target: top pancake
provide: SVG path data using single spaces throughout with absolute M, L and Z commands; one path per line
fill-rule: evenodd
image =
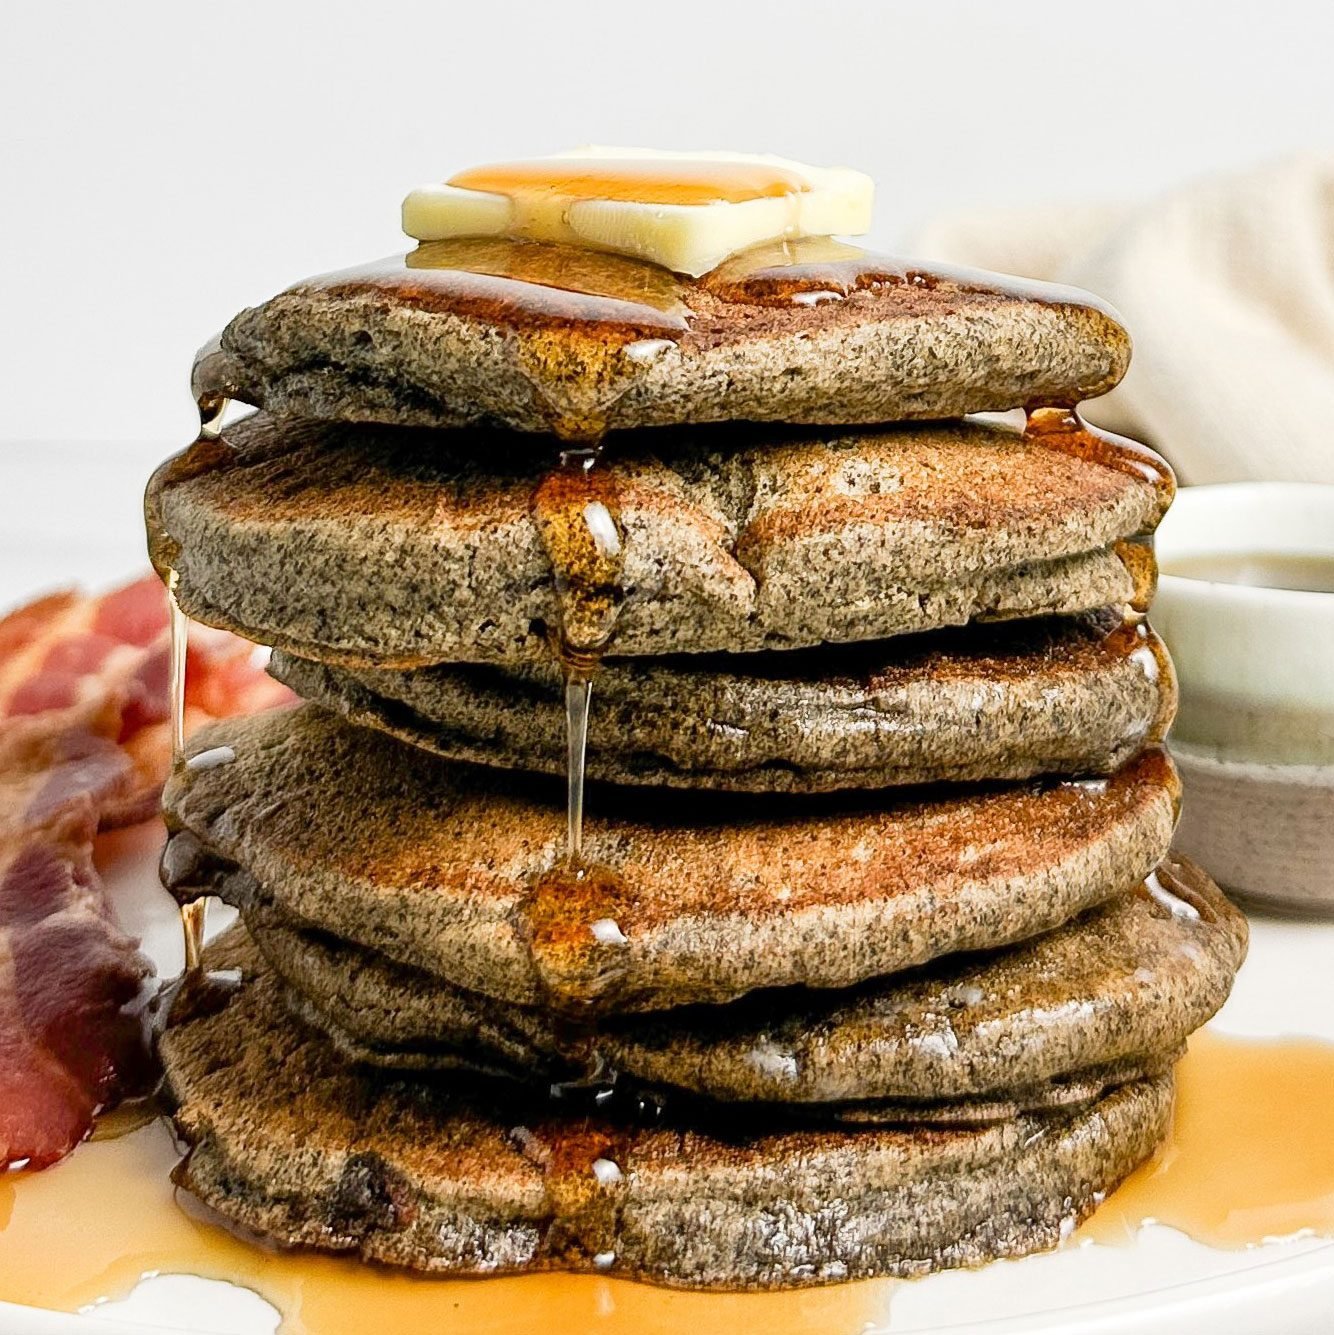
M 1137 588 L 1122 559 L 1123 540 L 1156 525 L 1171 491 L 1129 447 L 1076 429 L 1029 434 L 974 422 L 832 432 L 781 428 L 693 428 L 613 438 L 593 480 L 619 515 L 615 634 L 610 654 L 732 652 L 874 639 L 969 621 L 1081 611 L 1127 603 Z M 412 667 L 439 662 L 510 662 L 544 658 L 562 613 L 548 535 L 534 514 L 534 493 L 551 479 L 548 448 L 514 452 L 525 438 L 488 432 L 433 432 L 276 419 L 260 413 L 158 470 L 148 488 L 150 543 L 159 571 L 175 570 L 179 603 L 191 616 L 319 661 L 355 666 Z
M 640 261 L 571 247 L 486 238 L 425 243 L 411 254 L 304 281 L 235 318 L 196 362 L 195 392 L 236 398 L 283 414 L 437 427 L 484 424 L 587 440 L 613 429 L 732 420 L 843 424 L 943 418 L 1037 404 L 1069 405 L 1105 392 L 1121 379 L 1129 362 L 1129 338 L 1113 312 L 1086 293 L 974 271 L 930 271 L 822 238 L 765 245 L 733 257 L 697 280 Z

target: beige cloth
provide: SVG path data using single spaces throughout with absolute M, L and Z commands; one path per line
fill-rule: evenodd
M 1120 311 L 1134 339 L 1135 354 L 1124 384 L 1086 409 L 1091 420 L 1153 444 L 1171 460 L 1183 482 L 1196 483 L 1259 479 L 1334 482 L 1334 156 L 1306 156 L 1239 173 L 1198 180 L 1138 206 L 1088 206 L 982 212 L 941 219 L 920 232 L 910 250 L 915 255 L 1074 284 L 1100 294 Z

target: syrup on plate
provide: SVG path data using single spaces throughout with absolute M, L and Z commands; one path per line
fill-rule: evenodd
M 1232 1037 L 1205 1029 L 1192 1036 L 1186 1058 L 1178 1066 L 1174 1123 L 1168 1139 L 1151 1160 L 1134 1172 L 1085 1225 L 1080 1235 L 1101 1242 L 1128 1241 L 1148 1219 L 1177 1229 L 1201 1243 L 1221 1248 L 1244 1247 L 1305 1232 L 1334 1236 L 1334 1046 L 1315 1039 L 1288 1038 L 1267 1040 Z
M 442 1324 L 481 1335 L 571 1329 L 642 1334 L 686 1330 L 754 1329 L 778 1335 L 850 1335 L 887 1320 L 894 1282 L 877 1281 L 767 1294 L 689 1293 L 596 1276 L 543 1275 L 479 1280 L 429 1279 L 340 1258 L 270 1248 L 226 1230 L 169 1181 L 179 1152 L 164 1121 L 136 1125 L 130 1115 L 123 1135 L 96 1139 L 50 1170 L 0 1178 L 0 1298 L 68 1312 L 127 1293 L 147 1274 L 188 1274 L 229 1281 L 259 1293 L 282 1312 L 285 1335 L 357 1335 L 368 1329 L 428 1329 Z M 1233 1249 L 1307 1231 L 1334 1236 L 1334 1045 L 1306 1039 L 1254 1040 L 1200 1032 L 1180 1067 L 1175 1126 L 1164 1148 L 1121 1187 L 1075 1237 L 1124 1243 L 1149 1219 L 1175 1227 L 1206 1244 Z
M 87 1143 L 64 1162 L 39 1174 L 0 1176 L 0 1299 L 70 1312 L 127 1293 L 147 1274 L 188 1274 L 235 1283 L 259 1293 L 282 1313 L 282 1335 L 361 1335 L 368 1330 L 423 1331 L 445 1327 L 475 1335 L 527 1335 L 536 1330 L 676 1335 L 683 1329 L 717 1330 L 749 1328 L 775 1335 L 860 1335 L 867 1325 L 885 1323 L 892 1282 L 880 1281 L 771 1294 L 710 1294 L 667 1290 L 605 1277 L 552 1274 L 480 1280 L 434 1280 L 338 1257 L 271 1249 L 219 1226 L 169 1180 L 179 1154 L 166 1124 L 158 1120 L 119 1137 Z

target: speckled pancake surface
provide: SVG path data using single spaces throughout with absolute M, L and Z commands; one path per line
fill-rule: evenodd
M 348 1058 L 400 1069 L 478 1068 L 541 1084 L 610 1081 L 728 1101 L 784 1104 L 812 1115 L 925 1120 L 989 1120 L 1024 1109 L 1088 1101 L 1113 1085 L 1172 1065 L 1190 1033 L 1206 1022 L 1225 1000 L 1246 950 L 1246 921 L 1198 867 L 1170 859 L 1147 885 L 1095 908 L 1052 932 L 997 952 L 956 956 L 848 991 L 772 990 L 723 1007 L 698 1006 L 571 1029 L 544 1011 L 494 1001 L 320 932 L 294 928 L 268 907 L 246 913 L 249 932 L 285 984 L 289 1007 L 331 1036 Z
M 225 1219 L 279 1244 L 321 1248 L 435 1273 L 489 1275 L 550 1269 L 602 1271 L 678 1286 L 764 1289 L 880 1275 L 915 1275 L 1051 1247 L 1162 1140 L 1169 1124 L 1172 1086 L 1168 1075 L 1124 1084 L 1085 1109 L 964 1128 L 791 1129 L 737 1121 L 697 1128 L 565 1115 L 556 1106 L 508 1099 L 494 1083 L 394 1079 L 351 1066 L 320 1036 L 285 1014 L 273 981 L 244 950 L 212 962 L 242 966 L 245 979 L 220 1008 L 183 1015 L 161 1039 L 167 1087 L 188 1152 L 176 1180 Z
M 588 874 L 576 877 L 565 862 L 565 794 L 560 782 L 454 764 L 309 706 L 210 726 L 190 740 L 190 755 L 225 745 L 235 754 L 230 764 L 177 770 L 164 791 L 164 808 L 175 833 L 166 852 L 168 878 L 183 892 L 219 887 L 239 904 L 267 899 L 294 922 L 318 927 L 491 997 L 588 1013 L 724 1001 L 758 988 L 784 985 L 847 986 L 959 950 L 989 948 L 1036 934 L 1143 881 L 1168 850 L 1179 788 L 1166 754 L 1152 749 L 1105 780 L 1038 783 L 941 793 L 788 799 L 602 789 L 591 795 L 583 835 Z
M 984 619 L 1036 616 L 1124 605 L 1137 591 L 1126 540 L 1154 527 L 1171 493 L 1131 466 L 1117 468 L 1057 446 L 1067 436 L 1032 437 L 996 425 L 962 424 L 830 432 L 732 426 L 609 439 L 596 484 L 619 514 L 619 609 L 610 652 L 621 655 L 749 651 L 868 640 Z M 550 442 L 537 441 L 510 455 L 491 433 L 439 433 L 280 420 L 257 414 L 226 429 L 223 440 L 157 471 L 147 490 L 150 546 L 160 571 L 172 570 L 181 607 L 196 618 L 321 661 L 356 666 L 417 666 L 439 662 L 512 662 L 545 658 L 561 615 L 550 556 L 532 512 L 534 491 L 555 465 Z
M 425 244 L 411 254 L 308 280 L 237 316 L 195 365 L 196 393 L 226 395 L 288 415 L 433 427 L 483 424 L 586 438 L 606 430 L 729 420 L 843 424 L 951 417 L 1036 404 L 1071 404 L 1104 393 L 1125 374 L 1130 340 L 1113 312 L 1087 293 L 975 272 L 930 272 L 823 238 L 759 247 L 694 281 L 637 260 L 560 246 L 475 238 Z
M 1024 779 L 1040 774 L 1107 774 L 1144 746 L 1161 741 L 1174 712 L 1177 691 L 1169 659 L 1157 636 L 1112 614 L 1089 616 L 977 626 L 867 645 L 738 655 L 603 660 L 593 690 L 587 768 L 590 778 L 616 783 L 758 792 L 815 792 L 949 781 Z M 563 775 L 566 755 L 564 696 L 558 665 L 540 661 L 507 669 L 488 665 L 444 665 L 414 670 L 338 668 L 278 651 L 269 670 L 305 698 L 451 759 Z

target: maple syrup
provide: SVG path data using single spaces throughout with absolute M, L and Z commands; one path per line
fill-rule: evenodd
M 610 869 L 591 863 L 584 857 L 583 826 L 590 705 L 596 670 L 613 639 L 624 596 L 624 535 L 616 477 L 600 466 L 598 450 L 563 451 L 559 465 L 535 488 L 529 508 L 553 571 L 558 620 L 549 637 L 564 678 L 567 800 L 565 858 L 530 887 L 523 912 L 529 955 L 548 1004 L 558 1012 L 576 1016 L 585 1011 L 624 969 L 624 948 L 629 942 L 622 928 L 623 885 Z M 567 1035 L 573 1048 L 584 1047 L 584 1034 Z
M 150 559 L 166 584 L 169 613 L 169 707 L 173 773 L 184 764 L 189 622 L 176 597 L 180 578 L 174 566 L 179 550 L 150 501 L 146 513 Z M 231 400 L 206 385 L 208 367 L 221 355 L 217 345 L 211 345 L 202 352 L 192 379 L 200 421 L 199 431 L 192 445 L 163 464 L 155 475 L 172 484 L 228 464 L 233 453 L 221 437 L 223 421 Z M 185 966 L 182 980 L 199 980 L 206 929 L 207 900 L 203 899 L 180 904 Z M 155 491 L 150 483 L 149 496 Z
M 609 333 L 622 328 L 671 338 L 686 332 L 688 312 L 682 280 L 666 269 L 645 261 L 582 248 L 500 237 L 475 237 L 423 242 L 406 255 L 311 281 L 314 285 L 337 285 L 360 274 L 375 282 L 418 284 L 417 301 L 426 305 L 443 300 L 462 302 L 458 313 L 475 315 L 515 328 L 574 315 Z
M 145 520 L 149 558 L 155 570 L 167 586 L 174 607 L 179 580 L 175 569 L 179 554 L 179 545 L 168 531 L 159 509 L 161 497 L 173 486 L 204 474 L 222 471 L 236 463 L 236 453 L 222 437 L 222 420 L 230 402 L 207 395 L 199 403 L 201 430 L 189 446 L 160 465 L 153 475 L 146 492 Z
M 623 881 L 609 868 L 581 858 L 577 861 L 568 859 L 541 876 L 529 888 L 521 918 L 527 937 L 527 948 L 542 989 L 544 1006 L 569 1020 L 579 1022 L 593 1010 L 626 970 L 630 900 Z M 570 1056 L 585 1051 L 584 1067 L 589 1070 L 600 1063 L 586 1050 L 592 1035 L 565 1026 L 561 1038 L 563 1050 Z
M 1130 616 L 1104 640 L 1102 648 L 1109 662 L 1127 659 L 1136 663 L 1149 681 L 1158 686 L 1159 709 L 1141 741 L 1142 746 L 1153 746 L 1163 742 L 1175 718 L 1178 704 L 1178 693 L 1175 669 L 1164 642 L 1151 631 L 1141 616 Z
M 1110 307 L 1088 293 L 1037 281 L 977 271 L 933 262 L 930 267 L 877 253 L 827 237 L 815 236 L 764 242 L 733 255 L 697 280 L 701 289 L 726 302 L 770 307 L 815 306 L 889 288 L 931 292 L 944 288 L 956 293 L 995 293 L 1018 300 L 1050 305 L 1077 304 L 1095 308 L 1111 319 L 1116 318 Z
M 185 973 L 190 974 L 198 973 L 202 966 L 202 957 L 206 928 L 207 900 L 202 898 L 180 905 L 180 912 L 184 943 Z
M 237 397 L 237 388 L 231 381 L 227 372 L 227 359 L 221 347 L 221 334 L 215 336 L 196 353 L 191 372 L 191 392 L 201 416 L 201 435 L 211 432 L 216 435 L 221 426 L 222 417 L 229 403 Z
M 577 869 L 582 857 L 582 830 L 589 712 L 594 671 L 612 639 L 624 596 L 624 535 L 615 476 L 597 467 L 598 455 L 594 450 L 564 451 L 558 468 L 546 476 L 534 491 L 530 510 L 553 571 L 558 623 L 552 630 L 552 642 L 564 675 L 567 743 L 567 861 Z
M 593 445 L 605 434 L 611 408 L 641 376 L 645 365 L 668 352 L 688 334 L 698 311 L 713 301 L 759 306 L 812 306 L 886 288 L 988 292 L 1048 305 L 1076 303 L 1113 314 L 1088 294 L 1056 286 L 937 265 L 922 267 L 820 236 L 764 243 L 734 255 L 698 279 L 687 279 L 651 262 L 586 247 L 496 236 L 479 236 L 421 242 L 412 252 L 305 280 L 291 291 L 318 292 L 336 300 L 380 292 L 406 307 L 454 315 L 517 335 L 511 348 L 549 430 L 561 440 Z M 197 395 L 235 396 L 226 359 L 216 342 L 199 354 L 192 379 Z M 799 194 L 780 186 L 784 169 L 761 164 L 700 164 L 703 179 L 758 172 L 765 188 L 795 200 Z M 1143 472 L 1166 467 L 1145 449 L 1081 425 L 1083 433 L 1119 442 L 1104 454 L 1140 458 Z M 574 182 L 591 169 L 586 159 L 515 165 Z M 623 187 L 635 198 L 655 173 L 666 183 L 675 178 L 676 165 L 648 163 L 643 178 Z M 1036 412 L 1072 417 L 1068 408 L 1038 408 Z M 480 190 L 470 171 L 454 179 Z M 365 330 L 368 348 L 375 334 Z
M 306 280 L 298 290 L 323 292 L 332 298 L 382 291 L 403 305 L 460 316 L 515 334 L 512 351 L 551 433 L 561 440 L 595 446 L 605 433 L 608 412 L 649 363 L 677 344 L 689 327 L 684 288 L 677 276 L 655 264 L 577 247 L 497 237 L 470 237 L 420 243 L 411 253 Z M 224 372 L 219 364 L 206 362 L 197 368 L 199 384 L 210 385 Z
M 663 1289 L 612 1277 L 553 1274 L 471 1280 L 433 1279 L 349 1259 L 268 1247 L 230 1231 L 170 1183 L 179 1154 L 166 1123 L 155 1122 L 115 1139 L 83 1146 L 76 1156 L 42 1173 L 0 1180 L 0 1296 L 9 1301 L 70 1312 L 129 1293 L 145 1275 L 186 1274 L 238 1284 L 260 1295 L 280 1310 L 282 1335 L 360 1335 L 367 1330 L 434 1330 L 445 1326 L 475 1335 L 510 1335 L 542 1329 L 664 1335 L 692 1325 L 707 1330 L 753 1326 L 776 1335 L 853 1335 L 886 1322 L 893 1282 L 873 1281 L 797 1291 L 751 1294 L 705 1293 Z M 69 1221 L 89 1218 L 89 1202 L 96 1202 L 95 1227 L 73 1228 Z
M 705 290 L 723 301 L 763 306 L 816 305 L 829 300 L 842 300 L 859 291 L 873 292 L 886 287 L 910 287 L 929 290 L 937 288 L 943 274 L 826 237 L 812 237 L 763 243 L 730 257 L 698 281 Z
M 607 158 L 542 158 L 468 168 L 448 179 L 449 186 L 512 197 L 539 194 L 576 200 L 591 199 L 665 205 L 700 205 L 732 203 L 804 193 L 811 189 L 811 183 L 802 173 L 773 163 L 718 160 Z
M 1046 447 L 1120 471 L 1150 484 L 1155 490 L 1158 517 L 1165 513 L 1175 494 L 1175 477 L 1169 465 L 1153 451 L 1133 440 L 1089 426 L 1074 407 L 1031 407 L 1027 413 L 1025 435 Z M 1155 592 L 1158 572 L 1153 547 L 1152 530 L 1114 543 L 1113 549 L 1132 578 L 1132 591 L 1128 601 L 1130 609 L 1141 615 L 1147 612 Z
M 1154 550 L 1152 535 L 1146 534 L 1116 541 L 1111 548 L 1131 577 L 1132 589 L 1126 604 L 1132 612 L 1142 616 L 1148 612 L 1156 591 L 1158 571 Z
M 1205 1029 L 1191 1036 L 1187 1055 L 1178 1066 L 1175 1114 L 1169 1138 L 1152 1159 L 1133 1173 L 1082 1228 L 1081 1236 L 1100 1242 L 1127 1242 L 1148 1219 L 1180 1230 L 1201 1243 L 1220 1248 L 1244 1247 L 1305 1232 L 1334 1237 L 1334 1044 L 1299 1037 L 1267 1040 L 1228 1036 Z
M 809 306 L 887 288 L 991 293 L 1044 304 L 1076 303 L 1112 313 L 1089 294 L 1048 284 L 934 264 L 923 266 L 826 237 L 810 237 L 764 242 L 737 253 L 694 280 L 648 261 L 578 246 L 488 235 L 421 242 L 409 253 L 304 280 L 296 289 L 348 297 L 367 290 L 383 291 L 413 307 L 474 318 L 520 334 L 549 330 L 587 357 L 596 341 L 622 345 L 642 339 L 680 340 L 690 329 L 698 293 L 733 304 L 764 306 Z M 194 383 L 199 391 L 226 394 L 225 360 L 211 344 L 196 361 Z M 1108 433 L 1096 433 L 1123 444 L 1133 452 L 1156 459 L 1146 448 Z M 1070 407 L 1039 408 L 1035 411 L 1069 418 Z
M 715 1294 L 664 1290 L 611 1277 L 551 1275 L 469 1281 L 430 1279 L 345 1259 L 266 1247 L 230 1232 L 169 1182 L 179 1153 L 166 1123 L 154 1122 L 84 1146 L 66 1161 L 40 1173 L 0 1176 L 0 1298 L 68 1312 L 127 1293 L 147 1274 L 188 1274 L 240 1284 L 277 1306 L 285 1335 L 358 1335 L 366 1329 L 432 1329 L 447 1316 L 451 1327 L 473 1333 L 583 1329 L 648 1335 L 687 1327 L 839 1335 L 886 1323 L 893 1283 L 876 1281 L 770 1294 Z M 1180 1066 L 1174 1126 L 1166 1145 L 1105 1202 L 1074 1238 L 1124 1244 L 1149 1218 L 1182 1230 L 1203 1244 L 1233 1249 L 1307 1231 L 1334 1237 L 1334 1045 L 1306 1039 L 1253 1040 L 1205 1032 L 1196 1033 Z
M 615 475 L 598 466 L 598 453 L 592 450 L 564 451 L 559 466 L 540 482 L 531 499 L 531 514 L 552 567 L 557 603 L 558 626 L 554 627 L 554 646 L 562 663 L 575 673 L 592 671 L 610 643 L 624 597 L 624 532 L 620 515 L 620 497 Z
M 532 956 L 554 1007 L 570 1009 L 597 998 L 618 972 L 625 892 L 612 873 L 583 861 L 584 770 L 593 674 L 612 640 L 624 593 L 624 535 L 615 478 L 597 465 L 605 412 L 645 345 L 670 345 L 689 328 L 680 282 L 656 266 L 588 251 L 486 238 L 424 243 L 406 258 L 316 281 L 321 286 L 387 286 L 407 301 L 441 306 L 529 332 L 523 355 L 542 365 L 545 382 L 590 385 L 548 406 L 553 432 L 590 448 L 569 450 L 533 493 L 532 514 L 553 569 L 559 618 L 551 639 L 565 675 L 567 742 L 566 860 L 534 885 L 526 911 Z M 674 1294 L 604 1277 L 540 1276 L 478 1283 L 422 1279 L 346 1260 L 270 1250 L 228 1233 L 193 1202 L 184 1210 L 167 1183 L 176 1150 L 164 1126 L 148 1125 L 90 1147 L 40 1178 L 0 1185 L 0 1221 L 10 1214 L 0 1255 L 0 1293 L 40 1305 L 76 1306 L 127 1291 L 144 1272 L 188 1273 L 238 1282 L 269 1298 L 285 1313 L 284 1329 L 336 1334 L 378 1324 L 436 1324 L 443 1306 L 467 1329 L 522 1329 L 571 1321 L 644 1331 L 695 1319 L 713 1326 L 748 1320 L 770 1330 L 855 1330 L 884 1316 L 889 1286 L 875 1283 L 775 1295 Z M 814 304 L 887 285 L 933 288 L 941 277 L 825 240 L 758 248 L 722 265 L 701 284 L 717 297 L 756 304 Z M 1179 1212 L 1208 1234 L 1218 1209 L 1215 1199 L 1191 1213 L 1180 1201 L 1207 1194 L 1198 1174 L 1167 1171 L 1186 1154 L 1213 1161 L 1214 1120 L 1226 1112 L 1209 1082 L 1235 1082 L 1246 1056 L 1218 1062 L 1220 1039 L 1197 1036 L 1183 1070 L 1183 1092 L 1170 1152 L 1134 1176 L 1104 1209 L 1124 1227 L 1138 1210 L 1167 1223 L 1158 1194 L 1171 1178 Z M 473 169 L 450 183 L 500 193 L 523 187 L 672 204 L 791 193 L 778 174 L 729 185 L 706 172 L 688 181 L 661 165 L 581 162 Z M 1175 486 L 1168 466 L 1143 447 L 1088 427 L 1072 409 L 1038 408 L 1029 413 L 1027 431 L 1049 445 L 1149 480 L 1165 509 Z M 1304 1144 L 1308 1161 L 1290 1181 L 1277 1174 L 1234 1184 L 1236 1200 L 1259 1199 L 1247 1217 L 1334 1230 L 1316 1197 L 1296 1190 L 1322 1181 L 1334 1192 L 1334 1164 Z M 218 463 L 223 397 L 207 357 L 195 368 L 202 427 L 194 445 L 170 464 L 172 481 Z M 173 736 L 175 762 L 182 760 L 186 622 L 175 602 L 174 554 L 159 525 L 153 560 L 167 575 L 172 598 Z M 61 1221 L 92 1198 L 117 1211 L 116 1225 L 98 1229 L 103 1255 L 83 1256 L 84 1233 L 60 1258 Z M 1152 552 L 1139 543 L 1117 547 L 1137 583 L 1133 605 L 1142 612 L 1152 594 Z M 200 972 L 205 900 L 182 906 L 187 978 Z M 1128 625 L 1119 651 L 1151 657 L 1156 674 L 1171 674 L 1170 661 L 1142 626 Z M 1334 1076 L 1334 1057 L 1318 1045 L 1308 1063 Z M 1187 887 L 1170 886 L 1163 896 L 1188 905 Z M 570 1201 L 557 1213 L 578 1214 L 588 1202 Z M 552 368 L 568 364 L 579 376 L 552 376 Z
M 1165 512 L 1174 497 L 1176 488 L 1175 475 L 1165 460 L 1151 449 L 1129 438 L 1096 428 L 1087 423 L 1075 408 L 1057 406 L 1031 407 L 1027 413 L 1025 434 L 1046 447 L 1123 472 L 1148 483 L 1155 489 L 1160 514 Z

